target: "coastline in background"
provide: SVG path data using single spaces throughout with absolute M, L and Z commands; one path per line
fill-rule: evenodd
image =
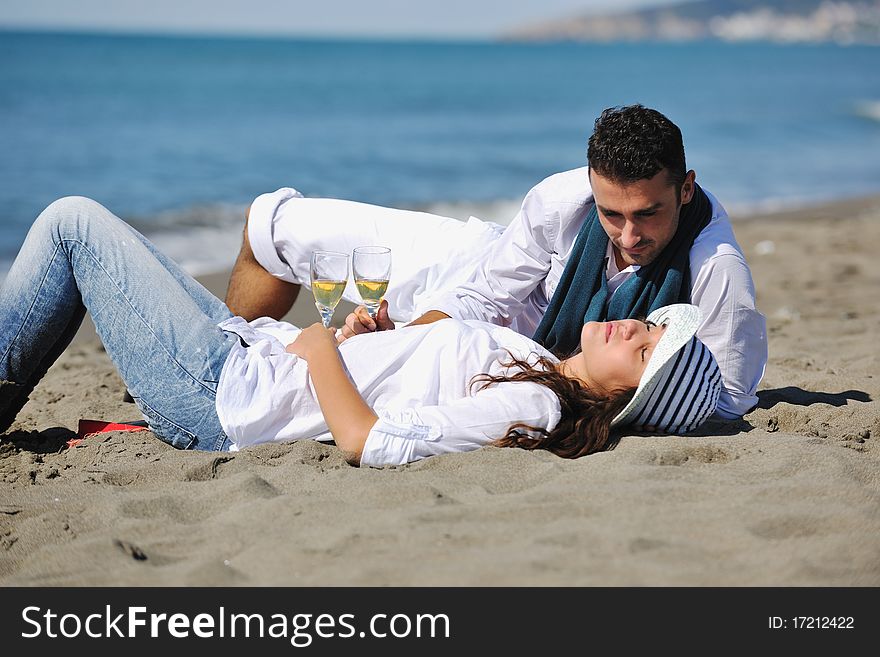
M 6 271 L 34 217 L 53 199 L 67 195 L 91 196 L 140 229 L 197 274 L 229 267 L 238 249 L 244 208 L 257 194 L 292 185 L 310 196 L 330 196 L 431 211 L 464 219 L 471 215 L 507 224 L 527 190 L 547 175 L 584 164 L 586 140 L 598 113 L 606 106 L 640 102 L 666 112 L 683 129 L 689 161 L 699 179 L 735 215 L 880 193 L 880 113 L 880 50 L 861 46 L 696 43 L 682 44 L 572 44 L 424 43 L 6 33 L 0 39 L 0 116 L 4 145 L 0 152 L 0 277 Z

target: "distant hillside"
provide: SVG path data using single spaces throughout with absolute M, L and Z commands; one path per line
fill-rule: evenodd
M 679 41 L 713 39 L 731 41 L 824 42 L 880 44 L 880 0 L 693 0 L 665 7 L 597 15 L 585 15 L 524 26 L 501 36 L 504 41 Z

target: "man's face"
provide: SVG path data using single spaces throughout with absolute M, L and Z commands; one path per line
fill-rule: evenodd
M 682 186 L 680 201 L 675 187 L 669 180 L 666 169 L 662 169 L 651 178 L 625 184 L 614 182 L 590 170 L 590 180 L 600 223 L 614 246 L 619 264 L 644 266 L 650 264 L 671 241 L 677 230 L 681 205 L 690 201 L 694 190 L 694 171 L 689 171 Z

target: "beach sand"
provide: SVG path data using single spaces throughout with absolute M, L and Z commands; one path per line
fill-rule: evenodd
M 563 585 L 880 586 L 880 349 L 880 272 L 875 259 L 880 240 L 880 197 L 735 220 L 735 233 L 753 269 L 760 307 L 768 319 L 770 359 L 760 390 L 760 406 L 739 422 L 713 421 L 696 435 L 684 437 L 626 436 L 615 450 L 570 462 L 548 454 L 490 448 L 383 469 L 349 467 L 335 447 L 311 442 L 261 445 L 236 454 L 194 453 L 173 450 L 147 432 L 101 434 L 67 449 L 80 418 L 120 421 L 141 419 L 134 405 L 123 402 L 124 384 L 88 328 L 49 372 L 0 444 L 0 585 Z M 289 318 L 307 324 L 317 319 L 311 300 L 303 294 Z M 211 290 L 223 296 L 228 274 L 202 278 Z

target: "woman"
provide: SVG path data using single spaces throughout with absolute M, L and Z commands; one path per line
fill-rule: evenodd
M 562 456 L 576 457 L 608 447 L 611 427 L 627 425 L 678 433 L 692 430 L 714 411 L 721 383 L 718 367 L 708 350 L 694 337 L 700 314 L 694 306 L 678 305 L 657 310 L 647 319 L 585 324 L 579 352 L 562 361 L 528 339 L 508 329 L 479 322 L 451 320 L 352 338 L 338 346 L 331 332 L 317 324 L 304 330 L 265 317 L 246 323 L 154 247 L 148 240 L 94 201 L 72 196 L 51 204 L 34 223 L 0 293 L 0 431 L 6 431 L 38 381 L 71 341 L 87 309 L 105 346 L 152 431 L 163 440 L 182 449 L 237 450 L 257 442 L 333 438 L 351 464 L 377 465 L 408 462 L 438 453 L 471 450 L 486 444 L 548 449 Z

